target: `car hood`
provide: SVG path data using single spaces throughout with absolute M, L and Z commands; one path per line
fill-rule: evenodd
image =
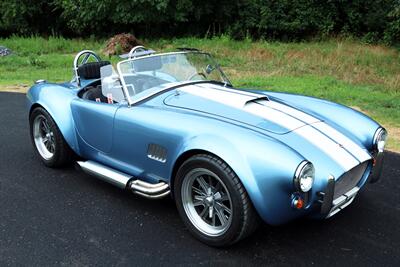
M 266 95 L 253 93 L 245 91 L 236 90 L 213 84 L 187 85 L 179 88 L 178 93 L 165 99 L 164 103 L 169 106 L 192 110 L 225 118 L 278 134 L 285 134 L 309 124 L 319 122 L 320 120 L 306 113 L 281 102 L 269 99 Z
M 306 158 L 314 162 L 318 161 L 328 165 L 334 162 L 344 171 L 348 171 L 360 163 L 371 159 L 369 152 L 339 130 L 325 122 L 309 114 L 282 102 L 275 98 L 271 98 L 263 94 L 251 93 L 247 91 L 235 90 L 212 84 L 199 84 L 197 85 L 189 85 L 179 88 L 178 92 L 165 98 L 164 103 L 169 106 L 210 114 L 214 116 L 218 116 L 258 128 L 273 133 L 273 137 L 297 151 Z

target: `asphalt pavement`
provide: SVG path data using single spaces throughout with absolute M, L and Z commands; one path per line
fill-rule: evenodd
M 377 183 L 368 185 L 350 206 L 329 220 L 302 219 L 280 227 L 263 226 L 252 236 L 227 249 L 215 249 L 202 244 L 192 237 L 181 222 L 172 200 L 148 200 L 124 191 L 69 167 L 64 169 L 50 169 L 45 167 L 35 155 L 29 138 L 27 114 L 25 107 L 25 95 L 14 93 L 0 93 L 0 266 L 52 266 L 56 265 L 79 266 L 91 266 L 182 265 L 268 265 L 291 266 L 295 265 L 370 266 L 400 266 L 400 154 L 387 152 L 382 180 Z

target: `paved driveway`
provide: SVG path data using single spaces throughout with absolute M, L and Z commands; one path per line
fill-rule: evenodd
M 24 94 L 0 93 L 0 266 L 9 265 L 43 266 L 54 265 L 72 265 L 76 266 L 95 265 L 140 265 L 173 264 L 190 265 L 194 264 L 255 265 L 336 265 L 340 266 L 373 265 L 400 265 L 400 154 L 388 153 L 382 181 L 367 187 L 349 207 L 328 221 L 303 220 L 279 227 L 263 226 L 251 237 L 228 249 L 216 249 L 208 247 L 193 239 L 183 226 L 172 201 L 153 201 L 141 198 L 77 171 L 73 167 L 59 170 L 45 168 L 34 155 L 29 138 Z

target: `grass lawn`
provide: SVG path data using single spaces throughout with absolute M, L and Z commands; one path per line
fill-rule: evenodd
M 376 45 L 369 45 L 352 40 L 332 40 L 320 42 L 288 43 L 260 41 L 254 42 L 249 40 L 239 41 L 233 41 L 226 37 L 210 39 L 188 38 L 169 40 L 144 40 L 145 45 L 156 50 L 169 51 L 177 47 L 194 47 L 210 52 L 219 62 L 235 86 L 297 93 L 324 98 L 350 106 L 366 113 L 384 125 L 389 131 L 389 149 L 400 152 L 400 51 L 393 48 Z M 106 40 L 75 39 L 71 40 L 59 38 L 44 39 L 35 37 L 29 38 L 21 38 L 13 37 L 8 39 L 0 39 L 0 45 L 5 46 L 16 52 L 14 56 L 0 57 L 0 90 L 17 91 L 24 91 L 32 84 L 34 80 L 41 79 L 58 82 L 70 80 L 72 76 L 72 61 L 76 53 L 84 49 L 91 49 L 101 54 Z M 111 62 L 118 62 L 118 57 L 112 57 Z

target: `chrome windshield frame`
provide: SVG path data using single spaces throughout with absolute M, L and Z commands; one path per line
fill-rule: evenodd
M 117 63 L 117 71 L 122 88 L 129 106 L 131 106 L 139 102 L 141 102 L 148 98 L 150 98 L 155 95 L 159 94 L 162 92 L 170 90 L 172 88 L 176 88 L 177 86 L 176 84 L 169 86 L 164 88 L 159 91 L 154 92 L 137 100 L 133 101 L 130 96 L 127 85 L 123 77 L 121 69 L 121 64 L 138 60 L 145 58 L 160 56 L 170 55 L 187 54 L 201 54 L 209 56 L 211 60 L 215 63 L 216 68 L 220 71 L 221 75 L 225 81 L 225 85 L 233 86 L 230 81 L 220 67 L 220 65 L 215 62 L 213 58 L 209 53 L 200 51 L 176 51 L 174 52 L 156 53 L 133 58 L 129 58 L 121 61 Z M 182 81 L 178 86 L 188 84 L 194 83 L 190 81 Z M 210 82 L 214 82 L 211 79 Z M 207 82 L 206 80 L 202 82 Z

